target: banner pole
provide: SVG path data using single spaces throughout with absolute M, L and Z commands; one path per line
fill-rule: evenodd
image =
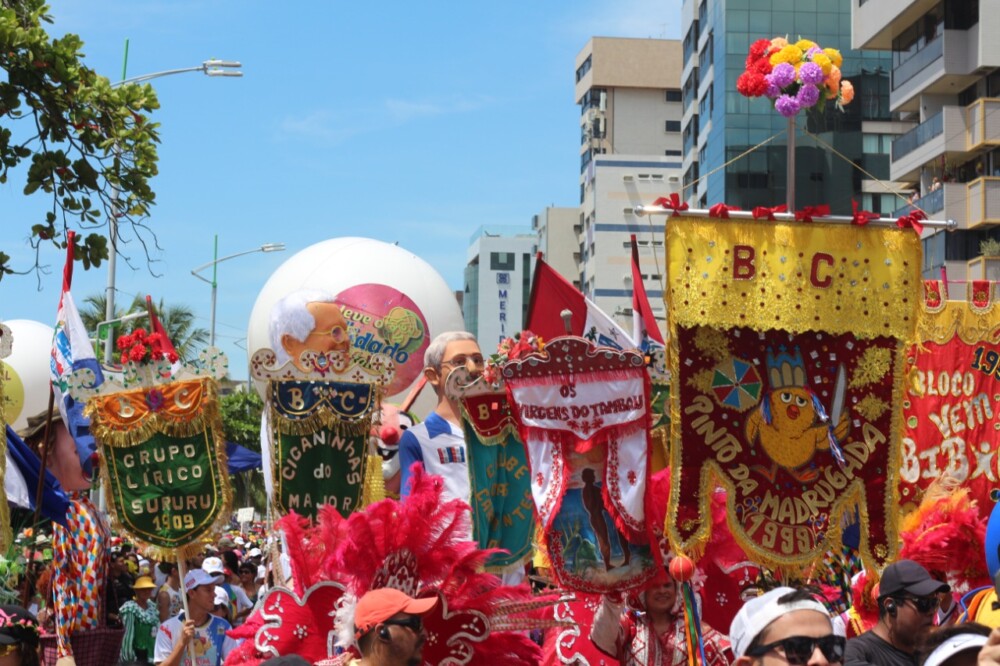
M 183 584 L 186 574 L 186 562 L 180 555 L 179 551 L 173 552 L 177 558 L 178 568 L 179 575 Z M 182 594 L 182 604 L 185 620 L 191 619 L 189 609 L 186 586 Z M 189 642 L 187 647 L 188 657 L 191 666 L 195 666 L 197 662 L 193 642 Z
M 796 173 L 795 159 L 796 145 L 796 131 L 795 116 L 788 117 L 787 140 L 787 156 L 786 193 L 786 204 L 789 211 L 795 211 L 795 195 Z
M 647 205 L 634 207 L 634 214 L 639 217 L 647 215 L 677 215 L 686 217 L 707 218 L 713 218 L 710 209 L 695 209 L 691 208 L 677 211 L 657 205 Z M 813 222 L 819 224 L 827 223 L 842 224 L 855 224 L 853 216 L 831 215 L 822 216 L 812 215 Z M 943 220 L 928 220 L 920 219 L 920 223 L 923 227 L 952 229 L 957 227 L 957 223 L 953 219 Z M 730 219 L 754 220 L 753 210 L 738 210 L 728 209 L 727 214 Z M 869 220 L 870 225 L 898 227 L 898 219 L 881 217 Z M 772 212 L 774 221 L 783 222 L 796 222 L 796 214 L 792 212 Z

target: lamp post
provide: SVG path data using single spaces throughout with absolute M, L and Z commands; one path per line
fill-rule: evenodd
M 163 71 L 138 76 L 126 79 L 124 64 L 123 69 L 122 80 L 111 84 L 112 87 L 135 83 L 140 83 L 166 76 L 190 72 L 201 72 L 210 77 L 242 77 L 243 73 L 235 69 L 241 67 L 241 62 L 210 59 L 197 66 Z M 118 205 L 120 194 L 119 188 L 113 183 L 111 193 L 111 205 L 112 213 L 109 220 L 109 240 L 108 277 L 106 291 L 106 301 L 105 320 L 114 320 L 118 223 Z M 114 336 L 109 333 L 105 346 L 104 362 L 109 365 L 114 353 Z M 128 42 L 126 39 L 125 61 L 127 64 L 128 50 Z M 120 149 L 116 143 L 115 152 L 120 155 Z
M 191 270 L 192 275 L 212 286 L 211 299 L 210 340 L 210 346 L 215 346 L 216 304 L 217 300 L 217 264 L 238 257 L 259 252 L 273 252 L 286 250 L 284 243 L 266 243 L 257 248 L 218 258 L 218 234 L 214 238 L 214 257 L 212 261 Z M 213 272 L 211 281 L 198 273 L 212 266 Z

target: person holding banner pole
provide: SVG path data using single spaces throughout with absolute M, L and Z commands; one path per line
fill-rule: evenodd
M 199 568 L 183 574 L 185 592 L 183 613 L 162 623 L 159 628 L 154 653 L 154 663 L 159 666 L 220 666 L 231 651 L 239 644 L 225 634 L 232 627 L 227 621 L 212 614 L 214 609 L 215 587 L 221 581 L 220 577 L 211 575 Z M 183 573 L 183 563 L 179 561 L 179 565 Z

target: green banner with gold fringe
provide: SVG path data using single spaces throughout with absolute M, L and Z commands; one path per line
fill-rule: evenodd
M 200 540 L 228 519 L 231 493 L 226 464 L 225 447 L 214 382 L 206 378 L 192 381 L 181 381 L 94 397 L 89 400 L 87 410 L 93 432 L 103 454 L 102 474 L 106 485 L 112 518 L 117 527 L 144 546 L 185 556 L 187 551 L 201 549 Z

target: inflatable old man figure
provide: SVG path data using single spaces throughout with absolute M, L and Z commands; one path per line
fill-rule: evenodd
M 100 615 L 105 589 L 107 554 L 110 532 L 107 522 L 85 493 L 91 487 L 91 478 L 96 469 L 93 451 L 87 447 L 78 447 L 56 411 L 49 429 L 47 467 L 71 498 L 66 521 L 69 529 L 53 522 L 53 569 L 52 581 L 59 666 L 68 666 L 78 663 L 72 646 L 82 649 L 82 642 L 88 642 L 105 622 Z M 30 418 L 28 427 L 22 434 L 26 442 L 33 447 L 45 438 L 46 413 Z M 112 662 L 95 661 L 91 663 L 112 663 L 114 658 L 111 651 Z

